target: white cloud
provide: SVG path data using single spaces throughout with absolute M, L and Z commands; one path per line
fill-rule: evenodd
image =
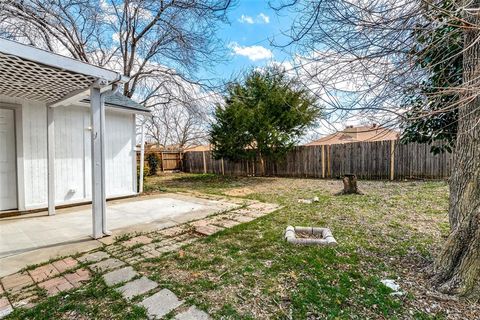
M 244 23 L 250 24 L 254 24 L 254 19 L 250 16 L 249 16 L 242 14 L 240 18 L 238 20 L 239 22 Z
M 263 23 L 268 24 L 270 21 L 270 17 L 264 14 L 265 13 L 259 13 L 261 14 L 257 15 L 257 19 L 256 19 L 258 23 Z
M 254 61 L 273 58 L 273 54 L 272 51 L 262 46 L 257 45 L 249 46 L 241 46 L 237 43 L 232 41 L 229 45 L 229 47 L 233 52 L 236 55 L 244 56 L 249 58 L 252 61 Z
M 246 15 L 242 14 L 240 18 L 237 20 L 241 23 L 254 24 L 266 24 L 270 23 L 270 17 L 263 13 L 261 13 L 257 15 L 255 19 L 251 16 Z

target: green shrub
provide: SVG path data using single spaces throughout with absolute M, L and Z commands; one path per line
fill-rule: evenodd
M 148 164 L 149 170 L 149 175 L 152 176 L 156 175 L 158 168 L 159 163 L 159 159 L 156 153 L 148 153 L 146 156 L 146 160 Z

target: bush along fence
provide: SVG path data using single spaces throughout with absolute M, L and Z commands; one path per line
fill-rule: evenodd
M 182 170 L 183 164 L 183 152 L 179 151 L 145 151 L 145 166 L 148 170 L 149 174 L 155 174 L 160 171 L 169 171 Z M 140 152 L 137 152 L 137 167 L 139 166 L 140 160 Z M 156 165 L 155 172 L 150 172 L 151 166 L 155 163 Z
M 397 141 L 380 141 L 376 142 L 362 142 L 324 146 L 297 146 L 287 154 L 284 159 L 275 162 L 265 159 L 263 168 L 260 161 L 231 161 L 224 159 L 214 159 L 210 151 L 201 151 L 185 152 L 183 162 L 183 171 L 193 173 L 211 173 L 227 175 L 248 176 L 273 176 L 319 178 L 338 178 L 346 174 L 354 174 L 360 179 L 444 179 L 449 177 L 453 159 L 453 155 L 449 153 L 443 153 L 435 155 L 431 153 L 429 145 L 415 143 L 403 144 Z

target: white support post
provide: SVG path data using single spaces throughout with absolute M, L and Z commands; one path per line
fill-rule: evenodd
M 104 159 L 102 159 L 104 154 L 104 140 L 102 136 L 104 133 L 104 128 L 102 128 L 102 118 L 104 121 L 104 104 L 101 96 L 100 89 L 96 87 L 92 87 L 90 90 L 91 118 L 91 128 L 92 126 L 91 137 L 92 181 L 92 222 L 93 228 L 92 237 L 96 239 L 103 237 L 103 232 L 105 213 L 105 204 L 106 202 L 104 190 Z M 103 117 L 102 114 L 102 108 L 103 110 Z
M 108 230 L 107 226 L 106 211 L 106 175 L 105 177 L 106 169 L 106 149 L 105 144 L 106 146 L 105 139 L 106 126 L 105 113 L 105 95 L 109 93 L 104 93 L 100 90 L 100 122 L 101 126 L 100 127 L 101 154 L 101 179 L 102 201 L 102 230 L 103 236 L 113 234 Z
M 144 118 L 141 125 L 141 137 L 140 156 L 140 161 L 139 180 L 139 188 L 138 192 L 143 194 L 143 189 L 144 169 L 144 155 L 145 135 L 145 131 Z
M 54 117 L 54 109 L 50 107 L 47 107 L 47 161 L 48 183 L 48 215 L 50 216 L 55 215 L 55 168 L 54 164 L 55 160 L 55 140 Z

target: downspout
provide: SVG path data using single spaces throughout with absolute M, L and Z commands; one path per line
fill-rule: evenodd
M 141 139 L 140 154 L 140 158 L 139 179 L 139 184 L 138 193 L 143 193 L 144 166 L 144 155 L 145 147 L 144 149 L 145 141 L 145 118 L 146 117 L 142 116 L 143 118 L 141 124 Z
M 102 106 L 100 115 L 101 119 L 100 121 L 101 125 L 101 133 L 100 135 L 102 147 L 101 157 L 102 173 L 102 197 L 104 200 L 102 203 L 102 233 L 107 236 L 111 236 L 112 232 L 108 230 L 107 226 L 106 213 L 106 179 L 105 175 L 106 167 L 106 153 L 105 134 L 106 130 L 105 109 L 105 97 L 112 95 L 118 92 L 120 88 L 118 85 L 118 82 L 111 84 L 110 88 L 105 91 L 101 91 L 100 97 Z

